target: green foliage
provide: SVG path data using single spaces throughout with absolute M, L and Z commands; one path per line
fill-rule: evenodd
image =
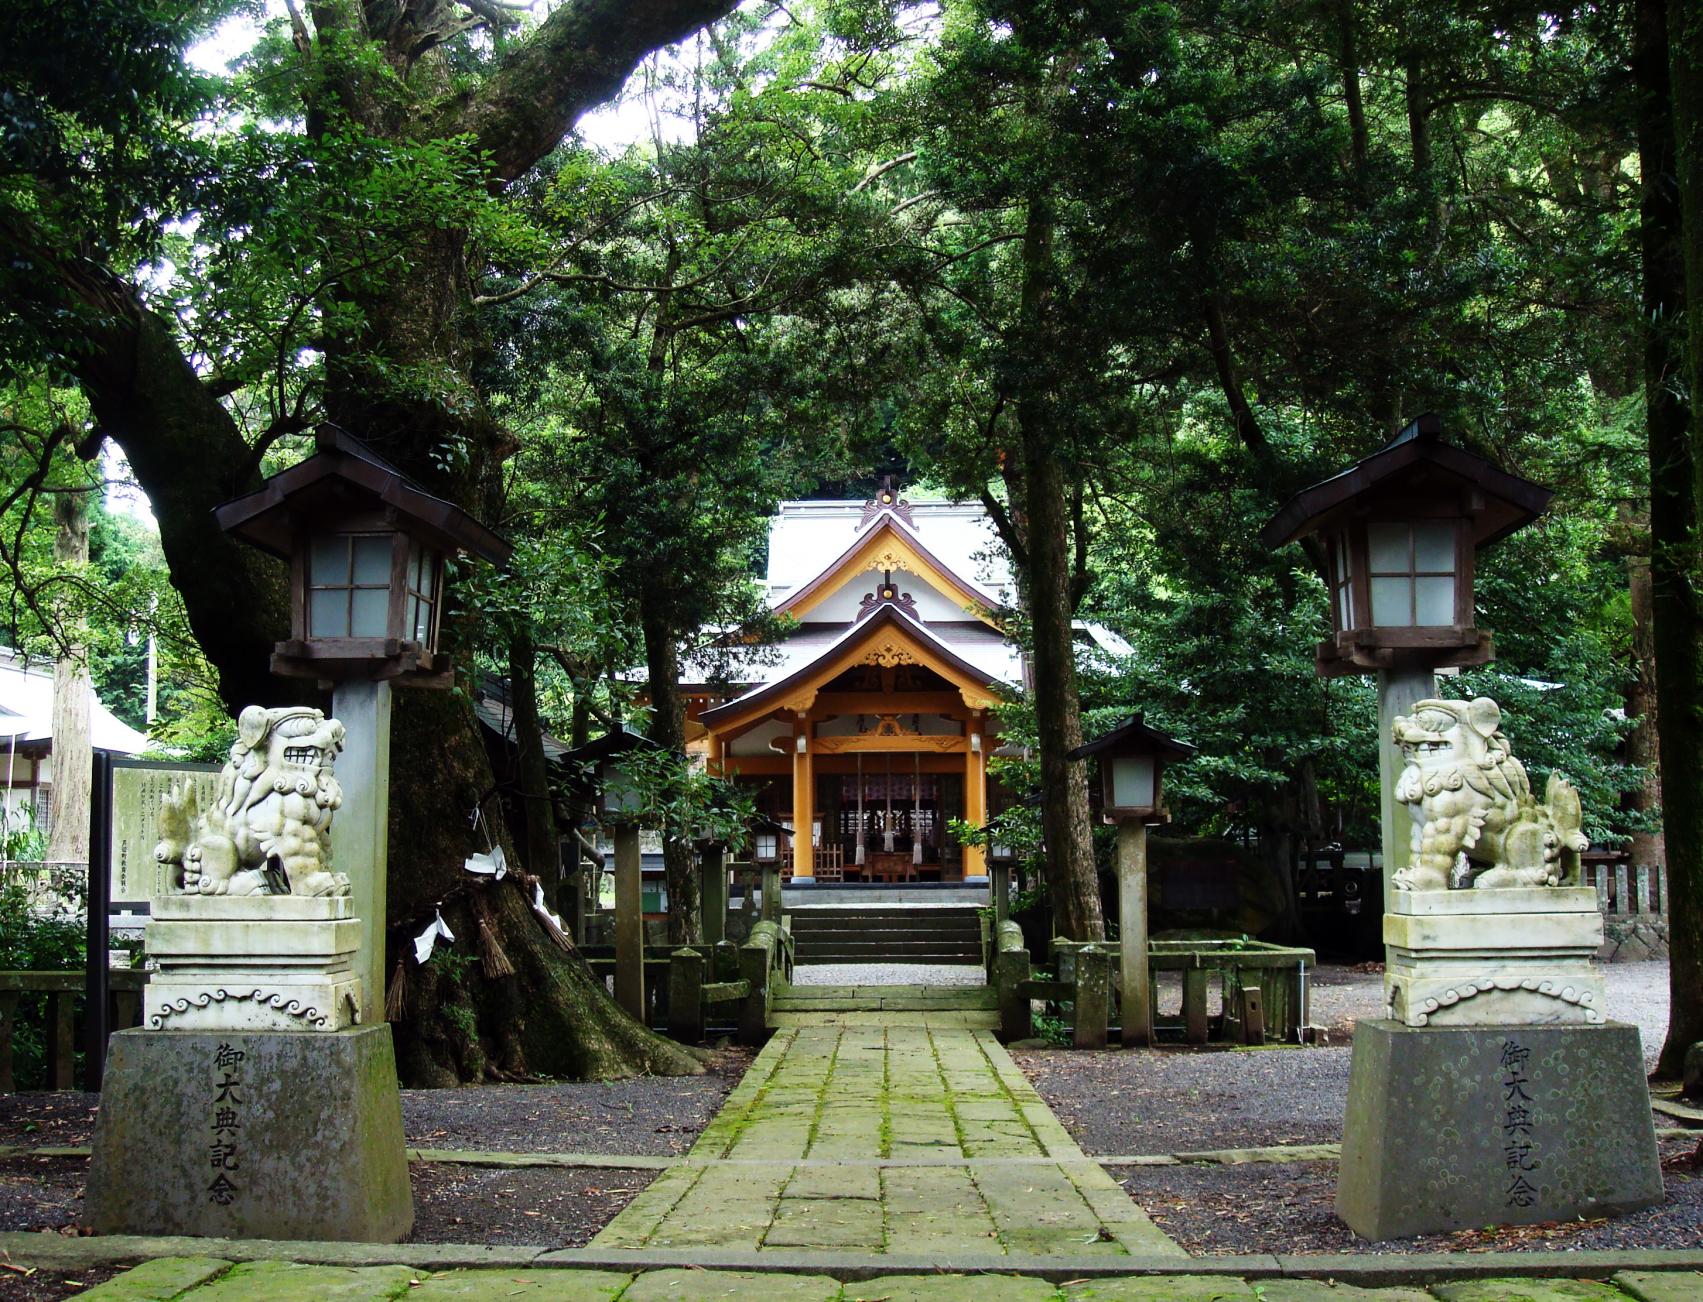
M 86 955 L 85 880 L 80 871 L 20 869 L 0 868 L 0 971 L 82 971 Z M 18 999 L 13 1026 L 12 1048 L 15 1078 L 27 1087 L 46 1088 L 45 1074 L 48 1000 L 45 995 L 23 994 Z
M 734 781 L 710 773 L 681 754 L 661 749 L 639 748 L 626 753 L 617 762 L 624 805 L 641 826 L 660 832 L 665 839 L 686 842 L 703 839 L 721 842 L 736 856 L 746 848 L 749 826 L 756 813 L 754 796 Z M 595 773 L 587 772 L 582 779 L 588 783 L 595 781 Z

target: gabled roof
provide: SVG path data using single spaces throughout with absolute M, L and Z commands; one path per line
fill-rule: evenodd
M 882 510 L 869 527 L 802 585 L 797 586 L 773 603 L 774 612 L 802 618 L 809 610 L 855 576 L 873 569 L 896 569 L 914 573 L 942 591 L 959 597 L 965 607 L 985 619 L 985 612 L 1001 605 L 1000 599 L 962 576 L 955 568 L 932 553 L 918 534 L 891 510 Z
M 0 646 L 0 751 L 15 749 L 22 753 L 37 754 L 52 748 L 54 679 L 50 670 L 36 669 L 16 651 Z M 139 754 L 151 745 L 151 738 L 121 722 L 100 701 L 92 685 L 88 689 L 91 749 L 125 755 Z
M 806 696 L 812 697 L 819 686 L 852 665 L 872 644 L 884 638 L 895 643 L 894 652 L 914 653 L 917 660 L 955 684 L 966 697 L 966 703 L 979 702 L 972 708 L 988 708 L 997 699 L 993 689 L 998 680 L 958 655 L 946 641 L 934 635 L 926 625 L 893 606 L 885 606 L 870 617 L 852 625 L 817 654 L 787 674 L 758 687 L 733 700 L 704 711 L 698 718 L 707 727 L 719 731 L 784 706 L 787 702 Z
M 454 504 L 428 493 L 360 442 L 336 426 L 324 425 L 318 429 L 316 454 L 266 480 L 260 489 L 217 506 L 214 512 L 219 527 L 287 561 L 294 549 L 297 513 L 324 507 L 348 509 L 343 503 L 346 494 L 364 495 L 411 518 L 416 530 L 429 536 L 445 551 L 464 550 L 499 565 L 506 564 L 513 545 Z
M 1066 758 L 1080 760 L 1112 750 L 1129 747 L 1151 749 L 1171 758 L 1183 759 L 1196 753 L 1196 747 L 1173 738 L 1145 724 L 1143 715 L 1137 714 L 1127 719 L 1120 725 L 1097 738 L 1071 750 Z
M 1486 508 L 1474 516 L 1475 544 L 1482 547 L 1499 540 L 1543 514 L 1554 494 L 1552 490 L 1499 469 L 1488 460 L 1442 441 L 1441 419 L 1427 412 L 1373 454 L 1334 475 L 1295 494 L 1261 531 L 1260 542 L 1273 549 L 1326 528 L 1359 499 L 1384 487 L 1394 487 L 1397 476 L 1452 478 L 1480 490 L 1486 497 Z

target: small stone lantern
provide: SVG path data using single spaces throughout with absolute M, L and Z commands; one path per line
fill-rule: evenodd
M 1153 1032 L 1148 951 L 1148 906 L 1147 825 L 1169 821 L 1163 805 L 1163 772 L 1168 761 L 1187 759 L 1196 749 L 1146 725 L 1139 713 L 1104 735 L 1069 752 L 1069 759 L 1098 758 L 1102 787 L 1102 817 L 1118 826 L 1117 856 L 1120 962 L 1119 978 L 1122 1041 L 1126 1046 L 1151 1045 Z
M 271 669 L 280 675 L 328 680 L 399 680 L 415 686 L 448 687 L 453 671 L 438 651 L 446 556 L 463 551 L 500 565 L 510 556 L 512 545 L 457 507 L 424 491 L 340 428 L 324 424 L 317 430 L 317 454 L 267 480 L 258 491 L 218 506 L 215 514 L 221 529 L 291 563 L 291 637 L 276 646 Z
M 639 816 L 643 811 L 641 793 L 621 761 L 634 751 L 663 749 L 654 740 L 622 728 L 565 753 L 559 762 L 570 767 L 587 766 L 596 791 L 594 803 L 601 823 L 612 830 L 615 855 L 615 998 L 638 1021 L 644 1022 L 647 1010 L 643 964 L 643 893 Z
M 1167 822 L 1170 815 L 1164 810 L 1162 780 L 1166 762 L 1185 759 L 1195 753 L 1195 748 L 1147 726 L 1139 713 L 1104 735 L 1069 752 L 1072 759 L 1098 758 L 1102 789 L 1102 815 L 1105 822 L 1116 824 L 1132 819 L 1149 825 Z
M 1316 651 L 1317 673 L 1329 677 L 1395 669 L 1479 665 L 1493 657 L 1490 635 L 1476 627 L 1473 586 L 1476 549 L 1505 537 L 1543 514 L 1553 494 L 1549 489 L 1503 471 L 1482 458 L 1443 442 L 1440 418 L 1425 413 L 1374 454 L 1292 497 L 1262 531 L 1261 542 L 1271 548 L 1314 536 L 1323 548 L 1334 633 Z

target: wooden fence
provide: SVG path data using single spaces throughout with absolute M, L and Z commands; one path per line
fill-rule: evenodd
M 32 994 L 45 996 L 44 1036 L 46 1055 L 44 1079 L 40 1088 L 60 1090 L 73 1089 L 76 1017 L 84 995 L 85 974 L 81 971 L 64 972 L 0 971 L 0 1093 L 17 1090 L 14 1072 L 14 1042 L 20 998 Z M 148 972 L 117 968 L 108 974 L 110 997 L 109 1029 L 116 1030 L 138 1026 L 141 1020 L 142 992 L 148 981 Z

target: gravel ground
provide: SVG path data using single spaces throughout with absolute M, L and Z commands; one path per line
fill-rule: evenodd
M 1687 1139 L 1662 1143 L 1666 1197 L 1664 1204 L 1618 1219 L 1458 1231 L 1371 1244 L 1356 1237 L 1334 1214 L 1336 1163 L 1317 1162 L 1276 1165 L 1151 1167 L 1114 1169 L 1112 1173 L 1159 1226 L 1195 1256 L 1259 1252 L 1302 1254 L 1362 1252 L 1394 1253 L 1661 1248 L 1695 1248 L 1703 1220 L 1703 1179 L 1691 1159 L 1697 1140 Z
M 687 1150 L 750 1063 L 753 1053 L 739 1047 L 715 1052 L 703 1077 L 647 1077 L 602 1083 L 562 1083 L 543 1085 L 491 1085 L 448 1090 L 403 1090 L 404 1129 L 410 1144 L 421 1147 L 514 1152 L 577 1152 L 668 1156 Z
M 15 1271 L 6 1267 L 0 1258 L 0 1302 L 53 1302 L 72 1297 L 121 1273 L 119 1268 L 97 1267 L 74 1272 L 42 1271 Z
M 410 1146 L 523 1152 L 560 1151 L 666 1156 L 687 1150 L 749 1064 L 753 1053 L 740 1047 L 715 1052 L 703 1077 L 645 1077 L 620 1081 L 465 1087 L 457 1090 L 402 1090 L 405 1133 Z M 31 1092 L 0 1095 L 0 1145 L 65 1146 L 90 1143 L 99 1095 Z
M 658 1174 L 652 1171 L 552 1168 L 500 1169 L 418 1163 L 410 1167 L 417 1223 L 408 1241 L 426 1243 L 466 1242 L 509 1245 L 583 1246 Z M 72 1232 L 80 1221 L 86 1160 L 55 1158 L 0 1158 L 0 1230 Z M 0 1271 L 0 1291 L 9 1272 Z
M 408 1241 L 418 1243 L 468 1243 L 559 1248 L 582 1247 L 658 1175 L 652 1171 L 546 1168 L 498 1169 L 418 1163 L 411 1168 L 416 1222 Z
M 1204 1051 L 1175 1048 L 1084 1055 L 1067 1050 L 1014 1050 L 1014 1057 L 1086 1152 L 1106 1154 L 1143 1154 L 1340 1140 L 1351 1053 L 1349 1042 L 1355 1020 L 1382 1015 L 1382 972 L 1369 965 L 1356 968 L 1322 967 L 1311 984 L 1313 1022 L 1330 1028 L 1329 1047 L 1303 1050 L 1274 1049 L 1251 1053 L 1228 1048 Z M 1662 962 L 1605 966 L 1609 1015 L 1639 1024 L 1647 1061 L 1653 1064 L 1667 1026 L 1667 967 Z M 1160 1008 L 1169 1007 L 1162 987 Z
M 981 965 L 877 964 L 819 964 L 795 966 L 793 981 L 795 985 L 867 986 L 872 985 L 917 985 L 963 987 L 977 987 L 985 984 L 985 973 Z

